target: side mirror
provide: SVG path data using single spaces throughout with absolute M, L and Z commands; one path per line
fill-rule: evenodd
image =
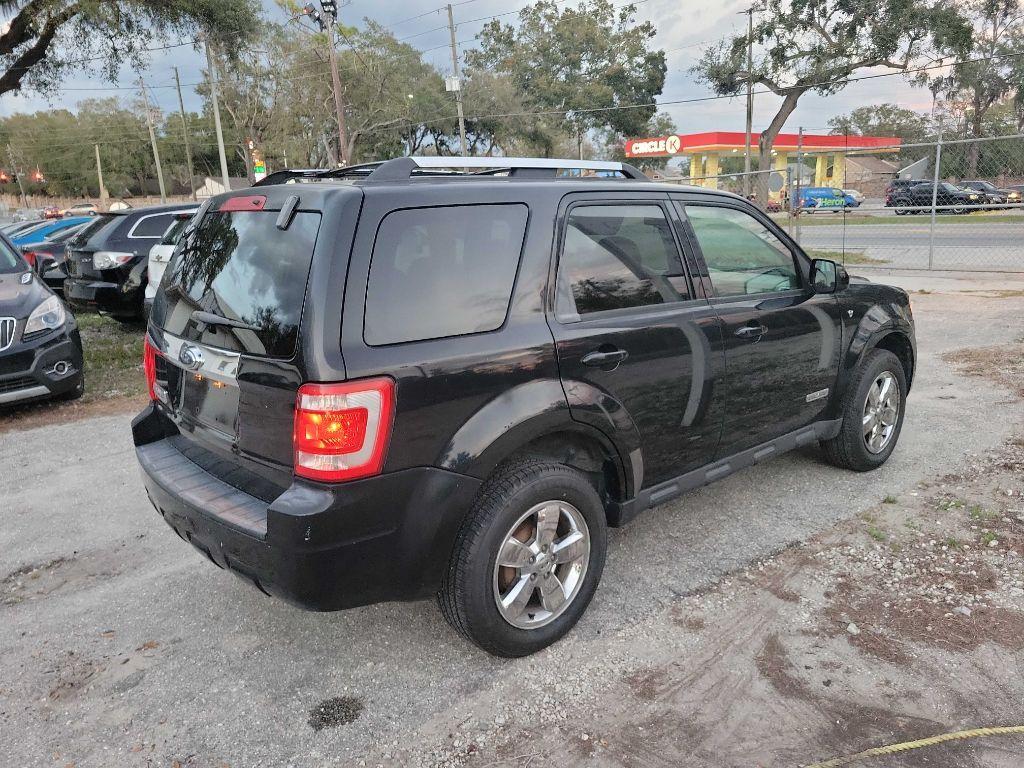
M 816 259 L 812 261 L 811 269 L 812 285 L 814 293 L 829 294 L 835 293 L 839 289 L 840 277 L 839 279 L 840 267 L 836 262 L 825 259 Z

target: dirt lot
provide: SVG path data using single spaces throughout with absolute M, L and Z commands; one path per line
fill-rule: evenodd
M 900 445 L 889 464 L 871 475 L 837 472 L 808 449 L 757 467 L 646 514 L 612 537 L 605 577 L 589 612 L 570 638 L 533 657 L 510 662 L 487 657 L 453 636 L 431 604 L 385 605 L 328 615 L 304 613 L 273 601 L 210 565 L 168 531 L 145 501 L 127 434 L 128 413 L 0 434 L 0 655 L 0 763 L 21 766 L 221 766 L 436 765 L 497 766 L 585 765 L 731 767 L 810 765 L 875 747 L 963 729 L 1024 724 L 1024 378 L 1023 299 L 1008 282 L 984 288 L 920 279 L 914 301 L 922 359 Z M 1007 767 L 1024 765 L 1024 735 L 1008 735 L 960 741 L 862 761 L 871 766 Z

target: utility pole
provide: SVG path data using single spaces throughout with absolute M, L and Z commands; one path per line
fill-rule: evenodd
M 97 142 L 94 146 L 97 171 L 99 188 L 99 195 L 101 203 L 101 207 L 105 207 L 108 198 L 108 194 L 104 184 L 101 161 L 99 148 L 99 144 Z
M 747 56 L 746 101 L 746 118 L 743 190 L 745 197 L 749 196 L 751 189 L 750 177 L 751 167 L 752 122 L 753 112 L 753 95 L 752 84 L 753 80 L 752 43 L 754 6 L 752 5 L 745 12 L 748 16 Z
M 21 171 L 17 165 L 11 144 L 7 143 L 7 152 L 20 192 L 23 208 L 28 208 L 28 203 L 23 184 Z
M 153 123 L 152 116 L 144 81 L 140 75 L 139 81 L 140 87 L 144 102 L 149 133 L 157 174 L 161 200 L 162 203 L 166 203 L 167 199 L 163 175 Z
M 189 136 L 181 89 L 178 69 L 175 65 L 174 69 L 181 121 L 182 125 L 186 157 L 191 195 L 192 199 L 196 200 L 196 194 L 194 172 Z
M 230 191 L 230 182 L 226 157 L 222 127 L 219 109 L 216 68 L 215 68 L 209 45 L 204 36 L 204 45 L 208 66 L 208 73 L 210 81 L 212 103 L 214 115 L 215 129 L 217 137 L 219 157 L 224 191 Z
M 335 36 L 338 13 L 337 0 L 319 0 L 326 20 L 317 13 L 311 3 L 307 4 L 304 8 L 305 13 L 313 18 L 323 31 L 327 33 L 329 58 L 332 80 L 332 88 L 334 97 L 338 130 L 339 147 L 338 156 L 340 166 L 348 166 L 349 160 L 348 143 L 341 84 L 338 66 L 335 42 Z
M 454 90 L 459 124 L 461 153 L 463 157 L 467 157 L 467 144 L 460 71 L 459 58 L 457 48 L 456 36 L 452 4 L 447 5 L 448 24 L 450 35 L 450 43 L 453 71 L 452 86 L 451 90 Z
M 796 214 L 795 223 L 795 239 L 798 244 L 801 242 L 801 222 L 800 213 L 802 209 L 802 185 L 804 170 L 803 148 L 804 130 L 802 126 L 800 126 L 798 136 L 796 174 L 795 199 L 795 209 Z

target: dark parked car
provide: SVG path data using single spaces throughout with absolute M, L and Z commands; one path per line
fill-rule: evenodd
M 982 201 L 997 206 L 1001 206 L 1008 203 L 1016 204 L 1021 202 L 1021 192 L 1011 188 L 1002 189 L 997 187 L 988 181 L 982 180 L 969 180 L 963 182 L 959 185 L 963 188 L 975 191 L 982 195 Z
M 183 540 L 265 592 L 318 611 L 434 596 L 451 626 L 492 654 L 518 656 L 544 648 L 570 630 L 595 594 L 607 552 L 607 531 L 657 504 L 793 448 L 818 443 L 836 466 L 863 472 L 883 465 L 897 444 L 915 364 L 914 323 L 905 291 L 851 277 L 833 261 L 811 259 L 759 208 L 732 193 L 651 183 L 636 169 L 620 163 L 497 158 L 402 158 L 363 168 L 273 174 L 271 184 L 215 197 L 184 234 L 153 302 L 143 361 L 152 402 L 133 422 L 134 442 L 151 503 Z M 429 176 L 446 163 L 481 171 L 490 163 L 507 166 L 486 172 Z M 617 173 L 625 178 L 558 176 L 558 168 Z
M 63 285 L 67 275 L 65 268 L 66 246 L 67 241 L 76 235 L 86 225 L 79 225 L 58 232 L 45 241 L 21 247 L 22 254 L 41 276 L 44 282 L 58 295 L 63 295 Z
M 74 317 L 66 309 L 62 301 L 47 287 L 5 236 L 0 235 L 0 406 L 49 397 L 73 399 L 81 396 L 84 391 L 82 344 Z
M 955 214 L 962 214 L 982 204 L 982 194 L 963 189 L 948 182 L 939 182 L 937 192 L 933 182 L 919 182 L 911 186 L 895 190 L 891 205 L 897 215 L 926 213 L 935 201 L 937 211 Z
M 887 186 L 884 197 L 886 207 L 892 207 L 897 193 L 923 182 L 919 179 L 893 179 Z
M 153 245 L 158 243 L 179 212 L 194 210 L 194 205 L 176 204 L 109 212 L 98 216 L 67 243 L 66 267 L 68 275 L 64 288 L 64 296 L 72 308 L 94 309 L 121 319 L 134 319 L 142 316 L 144 293 L 148 278 L 148 254 Z

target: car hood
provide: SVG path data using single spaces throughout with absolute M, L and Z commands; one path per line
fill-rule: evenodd
M 52 293 L 33 272 L 22 272 L 10 274 L 0 274 L 0 316 L 13 317 L 20 319 L 26 318 L 40 303 L 49 297 Z M 32 277 L 27 284 L 22 282 L 24 274 L 28 274 Z

